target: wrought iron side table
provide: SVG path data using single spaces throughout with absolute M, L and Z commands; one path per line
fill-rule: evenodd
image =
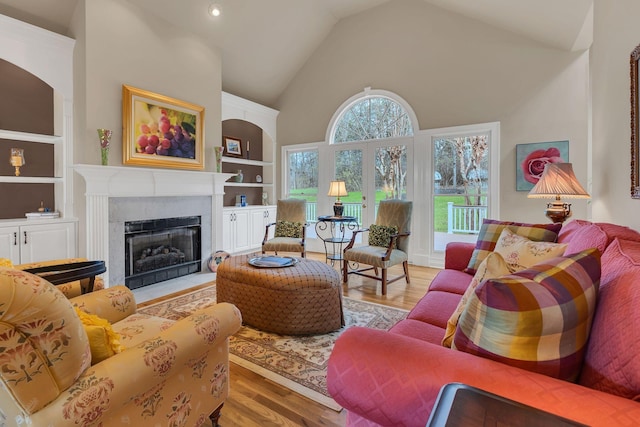
M 352 216 L 320 216 L 315 226 L 317 236 L 322 240 L 325 248 L 326 262 L 330 261 L 332 266 L 336 261 L 340 262 L 343 258 L 343 245 L 351 240 L 350 233 L 359 229 L 357 218 Z

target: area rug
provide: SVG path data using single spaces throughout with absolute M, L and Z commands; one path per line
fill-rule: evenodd
M 362 326 L 386 330 L 407 315 L 407 311 L 377 304 L 350 299 L 345 297 L 343 303 L 345 326 L 339 330 L 328 334 L 309 336 L 285 336 L 261 331 L 245 325 L 230 340 L 230 357 L 231 361 L 336 411 L 342 410 L 340 406 L 331 398 L 326 389 L 327 362 L 334 344 L 339 335 L 351 326 Z M 177 320 L 188 315 L 197 309 L 215 303 L 216 294 L 215 284 L 177 297 L 141 308 L 137 311 L 147 314 Z

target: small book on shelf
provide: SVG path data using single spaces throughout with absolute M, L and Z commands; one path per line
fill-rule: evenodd
M 40 219 L 59 218 L 61 214 L 57 211 L 50 211 L 48 212 L 27 212 L 25 215 L 27 219 Z

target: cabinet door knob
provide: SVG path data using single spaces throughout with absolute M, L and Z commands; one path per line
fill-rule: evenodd
M 23 232 L 24 238 L 24 244 L 27 244 L 27 232 L 25 231 Z
M 14 239 L 14 246 L 17 246 L 17 232 L 15 232 L 13 233 Z

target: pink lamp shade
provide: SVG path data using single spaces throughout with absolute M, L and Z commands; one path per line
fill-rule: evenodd
M 554 202 L 548 204 L 545 213 L 554 223 L 563 222 L 571 215 L 571 204 L 561 202 L 561 196 L 568 198 L 574 198 L 587 199 L 591 196 L 586 192 L 577 179 L 573 171 L 571 163 L 547 163 L 540 179 L 528 194 L 528 198 L 555 198 Z

